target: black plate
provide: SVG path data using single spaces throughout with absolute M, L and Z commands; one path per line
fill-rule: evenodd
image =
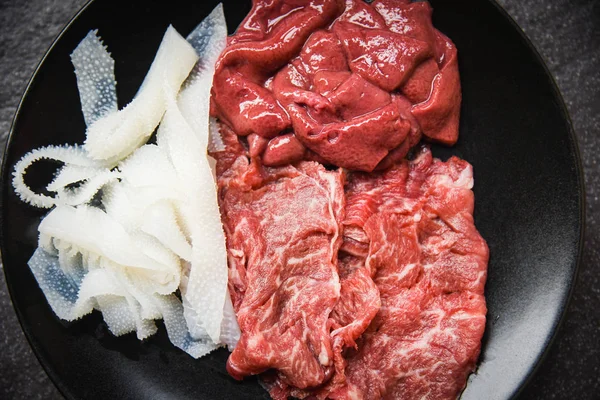
M 489 313 L 479 369 L 470 380 L 462 399 L 506 399 L 516 395 L 533 373 L 549 345 L 565 311 L 576 272 L 582 246 L 583 220 L 583 180 L 576 142 L 563 101 L 540 57 L 508 15 L 492 2 L 479 0 L 450 2 L 433 0 L 435 25 L 457 44 L 463 89 L 463 103 L 459 143 L 451 149 L 434 148 L 434 155 L 444 158 L 453 153 L 473 163 L 475 173 L 476 223 L 492 252 L 486 291 Z M 187 34 L 218 2 L 193 0 L 147 1 L 98 0 L 85 7 L 59 37 L 38 68 L 21 103 L 9 138 L 2 174 L 2 254 L 6 279 L 18 317 L 34 352 L 62 393 L 69 399 L 157 398 L 164 399 L 246 399 L 269 398 L 253 379 L 238 383 L 225 374 L 226 351 L 222 350 L 196 361 L 169 344 L 163 329 L 152 339 L 140 344 L 133 335 L 117 338 L 111 336 L 97 313 L 71 325 L 58 320 L 51 311 L 26 264 L 36 246 L 38 222 L 44 213 L 20 202 L 9 184 L 13 165 L 25 153 L 42 145 L 83 142 L 85 128 L 69 54 L 90 29 L 97 28 L 115 59 L 119 100 L 130 101 L 144 77 L 167 25 L 171 23 L 183 34 Z M 224 1 L 230 30 L 234 29 L 250 8 L 250 2 Z M 43 179 L 43 172 L 33 179 Z

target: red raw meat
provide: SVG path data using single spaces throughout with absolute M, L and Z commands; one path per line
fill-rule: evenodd
M 341 252 L 338 259 L 338 264 L 341 286 L 340 297 L 330 316 L 333 330 L 331 335 L 334 352 L 335 371 L 332 377 L 324 386 L 309 390 L 302 390 L 284 385 L 276 381 L 270 388 L 271 396 L 277 400 L 284 400 L 291 396 L 295 398 L 310 398 L 325 399 L 329 394 L 345 387 L 346 378 L 345 374 L 347 362 L 343 355 L 345 350 L 350 349 L 358 350 L 356 342 L 375 317 L 381 306 L 379 291 L 372 278 L 370 272 L 366 267 L 364 257 L 358 257 Z
M 231 167 L 222 172 L 219 181 L 220 204 L 227 237 L 230 273 L 230 290 L 242 335 L 240 341 L 228 360 L 227 369 L 237 379 L 275 369 L 280 383 L 301 388 L 314 387 L 329 379 L 334 370 L 334 350 L 332 346 L 330 315 L 340 296 L 340 285 L 337 268 L 337 254 L 341 239 L 341 224 L 344 206 L 343 182 L 344 176 L 341 171 L 330 172 L 316 162 L 303 162 L 294 167 L 266 168 L 251 162 L 242 154 L 232 164 L 230 159 L 225 160 Z
M 457 397 L 475 367 L 485 324 L 486 307 L 483 292 L 487 273 L 488 247 L 473 225 L 472 166 L 454 156 L 445 163 L 433 158 L 428 148 L 422 148 L 414 160 L 402 162 L 387 170 L 373 173 L 352 172 L 346 177 L 342 171 L 328 171 L 316 162 L 301 162 L 293 166 L 270 168 L 249 160 L 247 149 L 232 131 L 222 126 L 221 135 L 227 151 L 216 153 L 220 203 L 227 239 L 230 274 L 229 288 L 242 332 L 241 340 L 228 361 L 227 369 L 237 379 L 259 373 L 274 399 L 300 398 L 333 399 L 452 399 Z
M 376 0 L 370 3 L 360 0 L 254 0 L 252 10 L 233 36 L 217 63 L 212 90 L 211 113 L 236 132 L 253 143 L 251 158 L 262 158 L 262 165 L 279 166 L 303 160 L 315 160 L 347 169 L 364 171 L 383 170 L 401 160 L 423 135 L 429 140 L 449 145 L 458 141 L 461 93 L 456 46 L 449 39 L 434 28 L 431 21 L 432 10 L 429 3 L 404 0 Z
M 423 149 L 414 161 L 406 161 L 385 172 L 373 174 L 356 173 L 349 176 L 347 187 L 347 213 L 344 224 L 353 237 L 345 238 L 344 249 L 357 253 L 368 244 L 366 266 L 371 272 L 381 297 L 381 309 L 358 342 L 358 351 L 346 354 L 346 385 L 320 396 L 335 399 L 455 399 L 464 387 L 467 377 L 475 368 L 485 324 L 486 307 L 483 292 L 487 273 L 488 251 L 487 245 L 475 228 L 473 218 L 472 168 L 468 163 L 455 157 L 445 162 L 433 158 L 429 149 Z
M 379 292 L 365 266 L 365 258 L 344 254 L 338 259 L 345 205 L 344 186 L 345 174 L 341 171 L 328 171 L 317 162 L 301 162 L 293 166 L 274 168 L 261 166 L 256 160 L 249 162 L 248 151 L 231 130 L 221 124 L 221 138 L 225 148 L 210 153 L 216 159 L 221 212 L 226 234 L 229 259 L 229 288 L 242 334 L 240 341 L 228 361 L 227 368 L 231 375 L 239 379 L 247 375 L 262 374 L 263 381 L 274 399 L 285 399 L 291 395 L 303 397 L 342 387 L 346 362 L 342 354 L 348 347 L 356 349 L 356 341 L 377 313 L 380 305 Z

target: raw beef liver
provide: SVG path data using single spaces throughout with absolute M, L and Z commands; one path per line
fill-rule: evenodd
M 452 41 L 432 26 L 430 3 L 405 0 L 378 0 L 368 3 L 361 0 L 254 0 L 252 10 L 232 37 L 217 63 L 212 92 L 212 114 L 254 145 L 250 156 L 262 158 L 263 165 L 280 166 L 303 160 L 312 160 L 353 170 L 369 171 L 387 168 L 404 157 L 410 149 L 418 143 L 423 133 L 429 140 L 451 145 L 457 141 L 461 98 L 457 51 Z

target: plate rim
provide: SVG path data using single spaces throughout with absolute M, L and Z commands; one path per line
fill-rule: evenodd
M 547 61 L 540 53 L 527 34 L 506 10 L 506 9 L 495 0 L 485 0 L 490 4 L 503 16 L 518 33 L 522 41 L 534 55 L 538 64 L 540 64 L 556 98 L 562 115 L 568 126 L 568 137 L 569 149 L 574 157 L 575 174 L 577 179 L 579 216 L 578 216 L 579 236 L 577 240 L 576 258 L 574 267 L 569 278 L 569 290 L 561 301 L 560 317 L 556 320 L 549 336 L 542 351 L 538 356 L 528 374 L 524 376 L 519 385 L 509 398 L 516 399 L 530 383 L 547 357 L 566 318 L 568 309 L 577 283 L 582 260 L 582 256 L 585 245 L 586 219 L 586 195 L 584 170 L 579 143 L 569 112 L 555 78 L 549 69 Z M 68 400 L 80 400 L 71 391 L 58 372 L 53 368 L 49 366 L 49 362 L 43 354 L 36 337 L 31 333 L 29 324 L 20 309 L 15 305 L 13 291 L 15 290 L 5 267 L 5 251 L 4 222 L 4 205 L 8 190 L 4 189 L 12 183 L 3 180 L 0 190 L 0 252 L 5 280 L 12 306 L 22 331 L 37 360 L 58 391 Z M 88 0 L 67 22 L 56 36 L 36 66 L 27 83 L 14 114 L 3 151 L 2 165 L 0 171 L 2 178 L 6 175 L 10 176 L 7 171 L 8 166 L 7 157 L 11 150 L 13 138 L 16 134 L 15 127 L 25 101 L 38 74 L 49 55 L 57 44 L 80 16 L 94 3 L 99 0 Z
M 542 56 L 526 33 L 502 5 L 495 0 L 486 0 L 503 15 L 517 32 L 526 45 L 534 55 L 537 61 L 542 67 L 546 77 L 549 82 L 563 117 L 567 123 L 570 149 L 574 157 L 577 180 L 579 213 L 578 217 L 579 233 L 575 265 L 569 279 L 569 290 L 562 300 L 560 316 L 555 322 L 549 338 L 547 340 L 543 350 L 538 356 L 528 374 L 524 377 L 516 390 L 511 394 L 511 399 L 516 399 L 530 383 L 535 376 L 548 355 L 566 318 L 568 309 L 572 299 L 575 287 L 578 281 L 579 272 L 581 265 L 583 252 L 585 245 L 586 219 L 586 193 L 584 171 L 579 143 L 570 114 L 555 78 L 548 66 L 547 60 Z

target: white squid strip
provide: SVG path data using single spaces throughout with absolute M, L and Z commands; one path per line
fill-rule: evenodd
M 169 259 L 163 255 L 153 254 L 151 258 L 147 253 L 160 249 L 145 247 L 149 245 L 140 239 L 136 240 L 130 235 L 125 230 L 119 223 L 111 218 L 103 211 L 93 207 L 81 206 L 76 208 L 69 206 L 58 206 L 43 219 L 39 226 L 40 235 L 56 238 L 73 244 L 78 247 L 102 256 L 118 264 L 126 267 L 173 275 L 169 280 L 175 279 L 175 275 L 180 266 L 165 262 Z
M 41 248 L 38 248 L 29 262 L 29 266 L 52 308 L 59 318 L 69 321 L 76 320 L 88 314 L 95 308 L 101 311 L 104 319 L 113 334 L 120 335 L 128 333 L 135 330 L 139 338 L 143 339 L 155 333 L 156 327 L 152 319 L 145 319 L 141 317 L 140 306 L 136 299 L 128 293 L 119 280 L 110 274 L 109 270 L 105 268 L 93 268 L 86 272 L 85 276 L 81 282 L 74 282 L 69 275 L 64 272 L 59 264 L 57 256 L 52 255 Z M 160 311 L 160 305 L 154 304 L 154 297 L 149 297 L 155 309 Z M 161 317 L 160 312 L 154 316 Z M 84 268 L 82 263 L 79 268 Z
M 38 248 L 28 263 L 38 283 L 50 305 L 59 318 L 69 321 L 78 319 L 92 311 L 94 307 L 94 302 L 89 299 L 80 298 L 79 293 L 83 282 L 74 282 L 61 268 L 59 264 L 58 257 L 47 252 L 43 248 Z M 93 282 L 107 291 L 116 290 L 111 282 L 102 276 L 98 276 Z M 87 273 L 86 278 L 94 276 Z
M 208 125 L 210 118 L 209 114 L 210 106 L 210 93 L 217 59 L 226 46 L 227 28 L 222 4 L 218 4 L 208 17 L 199 24 L 186 38 L 200 57 L 198 62 L 193 69 L 178 97 L 178 105 L 181 112 L 196 135 L 204 155 L 209 142 Z
M 186 324 L 186 320 L 184 317 L 184 308 L 179 300 L 173 295 L 171 296 L 163 296 L 163 301 L 159 303 L 163 316 L 164 323 L 167 330 L 170 341 L 176 346 L 192 356 L 192 357 L 199 358 L 215 350 L 218 346 L 213 343 L 208 337 L 199 339 L 192 336 Z
M 76 48 L 71 55 L 72 64 L 74 65 L 80 99 L 85 122 L 88 127 L 101 118 L 110 113 L 118 112 L 116 89 L 116 82 L 114 72 L 114 61 L 108 52 L 97 34 L 97 30 L 89 32 Z
M 134 315 L 126 298 L 121 296 L 102 295 L 95 298 L 98 310 L 101 311 L 103 318 L 111 332 L 116 336 L 123 335 L 136 330 L 136 320 Z
M 167 98 L 169 104 L 158 131 L 157 138 L 158 145 L 167 152 L 181 180 L 188 183 L 187 190 L 190 201 L 182 206 L 182 212 L 191 221 L 192 261 L 186 290 L 182 295 L 185 305 L 191 309 L 186 311 L 186 316 L 194 315 L 194 318 L 187 318 L 189 330 L 199 338 L 203 329 L 214 343 L 220 343 L 225 304 L 228 296 L 227 281 L 227 261 L 224 232 L 221 224 L 215 184 L 207 155 L 210 89 L 214 72 L 214 65 L 218 56 L 225 47 L 227 34 L 222 7 L 217 7 L 205 21 L 190 35 L 199 46 L 202 56 L 189 81 L 178 97 Z M 198 40 L 204 35 L 208 36 L 209 40 Z
M 162 188 L 166 191 L 172 192 L 168 197 L 181 198 L 185 198 L 185 183 L 181 181 L 167 154 L 162 149 L 155 145 L 144 145 L 137 150 L 128 158 L 118 165 L 123 179 L 123 183 L 137 189 L 146 188 L 154 188 L 158 187 Z
M 185 120 L 175 105 L 168 110 L 159 128 L 159 144 L 167 143 L 176 168 L 183 181 L 189 182 L 187 189 L 189 200 L 180 207 L 185 220 L 190 222 L 192 253 L 190 273 L 187 290 L 182 295 L 198 315 L 201 326 L 215 343 L 219 342 L 224 305 L 227 292 L 227 282 L 226 253 L 224 253 L 224 239 L 219 214 L 215 216 L 213 207 L 217 207 L 215 198 L 210 197 L 211 188 L 214 192 L 214 182 L 208 162 Z M 189 324 L 196 321 L 187 321 L 191 331 L 196 330 Z
M 204 158 L 209 162 L 204 165 L 209 167 L 213 183 L 209 185 L 208 172 L 205 167 L 203 176 L 207 186 L 203 191 L 204 196 L 199 198 L 198 204 L 209 204 L 214 211 L 214 217 L 220 215 L 217 199 L 214 164 L 212 159 L 205 154 L 212 144 L 219 147 L 224 146 L 218 130 L 216 119 L 209 117 L 210 104 L 209 97 L 216 61 L 226 46 L 227 28 L 222 4 L 219 4 L 210 14 L 187 38 L 201 58 L 188 79 L 186 87 L 181 91 L 178 100 L 178 105 L 183 116 L 191 127 L 202 147 Z M 240 332 L 228 290 L 226 287 L 219 341 L 226 344 L 233 350 L 239 339 Z M 224 234 L 219 217 L 217 221 L 211 221 L 214 228 L 214 239 L 219 238 L 217 251 L 212 256 L 217 268 L 227 272 L 227 261 Z M 195 271 L 192 265 L 188 282 L 188 293 L 197 293 L 205 290 L 203 280 L 207 278 L 208 271 Z M 191 302 L 195 301 L 199 304 L 205 300 L 188 295 L 187 300 Z M 214 333 L 210 334 L 210 329 L 206 329 L 214 341 Z M 216 129 L 217 135 L 211 134 L 212 129 Z M 201 310 L 201 306 L 196 305 L 197 310 Z M 206 327 L 205 321 L 201 326 Z M 219 252 L 223 255 L 219 259 Z
M 57 195 L 57 205 L 68 205 L 75 206 L 87 203 L 97 194 L 99 190 L 109 183 L 118 179 L 120 174 L 116 171 L 104 170 L 99 173 L 89 178 L 77 188 L 73 189 L 68 189 L 64 187 L 56 189 Z
M 241 333 L 230 296 L 228 295 L 226 298 L 226 303 L 225 303 L 222 327 L 220 341 L 226 344 L 230 350 L 233 350 L 236 346 L 240 338 Z
M 72 165 L 64 165 L 56 175 L 54 180 L 51 183 L 47 185 L 46 189 L 51 192 L 57 192 L 64 189 L 70 185 L 85 181 L 92 177 L 100 174 L 106 170 L 102 168 L 100 168 Z
M 163 201 L 153 205 L 145 213 L 145 217 L 140 227 L 140 230 L 156 238 L 162 244 L 181 258 L 187 261 L 192 261 L 192 249 L 186 238 L 177 223 L 177 217 L 173 208 L 169 203 Z
M 182 84 L 194 66 L 198 58 L 193 48 L 177 33 L 173 27 L 169 26 L 164 36 L 152 65 L 133 101 L 120 111 L 109 113 L 89 126 L 86 135 L 85 148 L 93 159 L 113 160 L 124 158 L 147 141 L 158 124 L 166 109 L 166 97 L 171 97 L 177 94 Z

